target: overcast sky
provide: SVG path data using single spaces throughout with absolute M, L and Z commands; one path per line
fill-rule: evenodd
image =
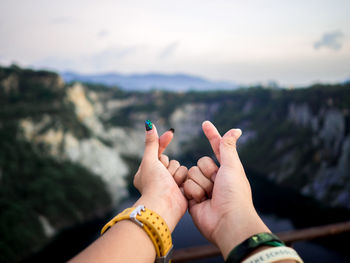
M 274 80 L 283 85 L 305 85 L 319 81 L 326 82 L 340 82 L 350 77 L 350 0 L 313 1 L 297 0 L 292 1 L 272 0 L 267 1 L 193 0 L 160 1 L 148 0 L 94 0 L 0 0 L 0 64 L 7 65 L 14 62 L 23 66 L 33 66 L 37 68 L 49 68 L 61 71 L 71 70 L 83 73 L 117 72 L 124 73 L 145 73 L 149 72 L 184 73 L 198 75 L 215 80 L 227 80 L 242 84 L 249 84 Z

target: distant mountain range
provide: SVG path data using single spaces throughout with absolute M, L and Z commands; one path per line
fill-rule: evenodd
M 76 81 L 88 83 L 103 84 L 109 86 L 118 86 L 125 90 L 134 90 L 147 91 L 153 89 L 157 89 L 173 91 L 205 90 L 219 90 L 217 89 L 226 90 L 238 88 L 238 85 L 233 83 L 220 81 L 210 81 L 204 78 L 183 74 L 159 74 L 155 73 L 147 74 L 137 74 L 125 75 L 114 73 L 85 75 L 72 72 L 63 72 L 61 75 L 65 82 L 69 82 Z

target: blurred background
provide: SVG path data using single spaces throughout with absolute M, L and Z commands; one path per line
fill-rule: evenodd
M 160 133 L 175 128 L 175 137 L 166 152 L 170 157 L 178 160 L 189 168 L 203 155 L 215 157 L 201 130 L 201 122 L 211 120 L 222 133 L 236 126 L 244 131 L 237 147 L 252 187 L 256 207 L 265 222 L 275 232 L 299 229 L 350 220 L 350 1 L 329 1 L 198 1 L 111 1 L 107 0 L 91 1 L 0 0 L 0 262 L 65 262 L 97 238 L 101 228 L 107 220 L 138 198 L 138 192 L 132 187 L 132 180 L 143 153 L 144 135 L 144 120 L 149 119 L 156 124 Z M 350 262 L 347 246 L 350 234 L 344 234 L 294 244 L 306 262 Z M 173 234 L 175 249 L 207 244 L 186 214 Z M 192 262 L 224 262 L 218 256 Z

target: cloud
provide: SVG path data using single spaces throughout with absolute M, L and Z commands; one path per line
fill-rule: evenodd
M 104 49 L 103 51 L 95 53 L 92 57 L 93 57 L 93 59 L 104 61 L 104 60 L 115 59 L 122 59 L 130 54 L 131 54 L 137 50 L 137 47 L 135 46 L 131 46 L 129 47 L 115 47 Z
M 70 70 L 74 69 L 79 68 L 80 65 L 72 58 L 66 58 L 54 56 L 50 56 L 38 60 L 31 63 L 31 65 L 35 68 L 43 68 L 51 70 Z
M 64 16 L 60 16 L 62 17 L 58 17 L 54 18 L 51 20 L 50 21 L 51 24 L 73 24 L 75 21 L 76 20 L 72 17 Z
M 139 45 L 132 46 L 114 46 L 107 48 L 95 53 L 89 54 L 78 54 L 75 56 L 53 56 L 45 57 L 41 59 L 33 61 L 30 63 L 33 67 L 38 68 L 43 68 L 56 71 L 65 71 L 69 70 L 82 72 L 86 71 L 93 72 L 99 72 L 102 70 L 106 71 L 113 70 L 119 66 L 133 58 L 138 54 L 140 50 L 144 51 L 146 47 Z M 0 63 L 4 60 L 0 58 Z
M 100 30 L 97 35 L 99 38 L 103 38 L 109 35 L 109 32 L 107 30 L 103 29 L 104 30 Z
M 176 42 L 173 42 L 168 45 L 159 53 L 158 58 L 163 59 L 165 59 L 173 55 L 175 55 L 174 54 L 178 48 L 180 44 L 180 42 L 178 41 L 174 41 Z
M 133 46 L 121 47 L 119 46 L 107 48 L 88 57 L 87 60 L 90 65 L 94 65 L 92 66 L 97 69 L 102 68 L 109 68 L 116 65 L 120 64 L 120 63 L 131 56 L 135 55 L 142 47 L 138 46 Z
M 339 50 L 342 48 L 342 44 L 341 41 L 344 36 L 342 32 L 340 31 L 335 31 L 331 32 L 328 32 L 324 33 L 320 40 L 316 41 L 314 44 L 314 48 L 317 49 L 324 47 L 327 48 L 335 50 Z
M 2 55 L 0 55 L 0 65 L 5 66 L 5 65 L 8 66 L 14 63 L 16 63 L 16 62 L 12 60 L 7 58 L 6 56 Z

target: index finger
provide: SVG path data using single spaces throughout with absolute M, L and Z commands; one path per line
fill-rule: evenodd
M 173 138 L 174 134 L 174 129 L 170 128 L 172 129 L 170 129 L 160 136 L 159 140 L 159 144 L 158 155 L 160 157 L 169 144 Z
M 218 161 L 220 162 L 220 144 L 221 136 L 220 134 L 214 125 L 209 121 L 204 121 L 202 125 L 202 128 L 204 133 L 209 141 L 209 142 Z

